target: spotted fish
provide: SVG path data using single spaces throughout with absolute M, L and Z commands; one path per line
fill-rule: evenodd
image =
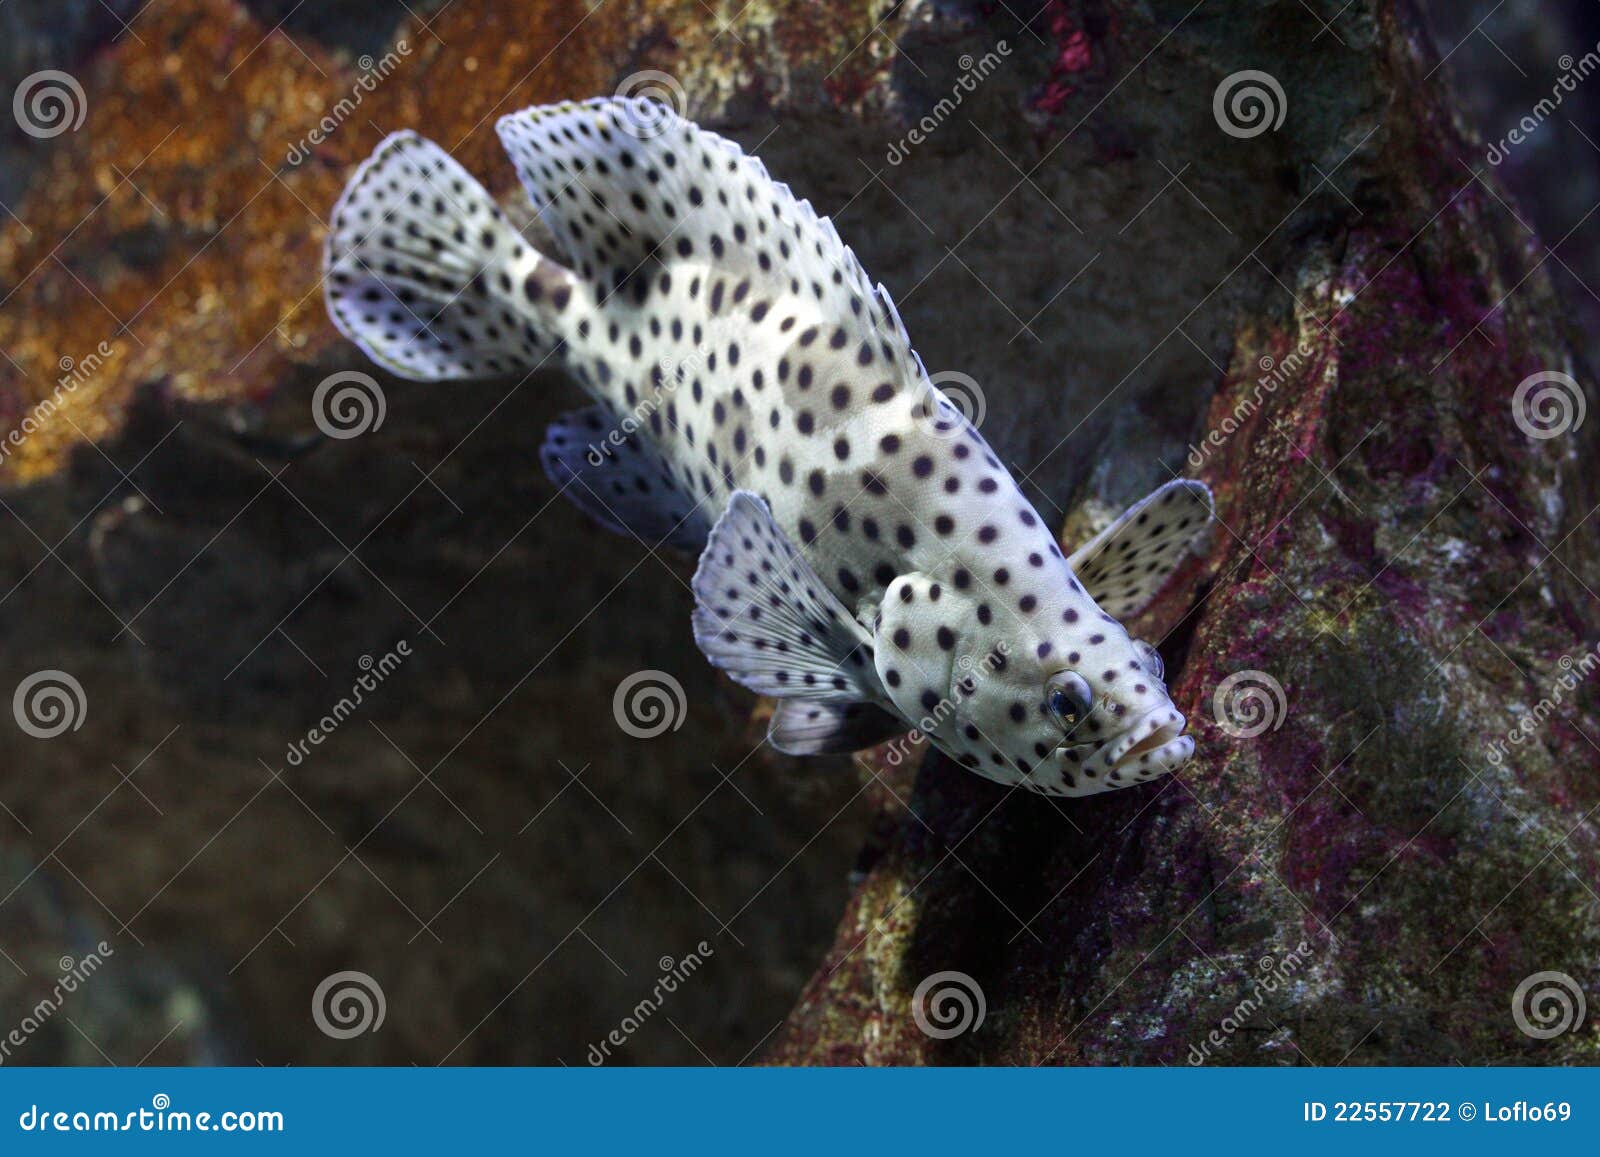
M 601 99 L 526 109 L 498 121 L 499 136 L 560 252 L 559 260 L 530 246 L 475 179 L 437 145 L 408 131 L 390 135 L 352 177 L 334 211 L 325 252 L 327 304 L 336 326 L 382 366 L 404 378 L 438 380 L 566 369 L 596 401 L 550 426 L 540 452 L 548 476 L 597 522 L 646 542 L 699 550 L 692 632 L 708 659 L 744 686 L 780 700 L 769 734 L 774 747 L 797 755 L 858 750 L 914 729 L 978 775 L 1053 795 L 1086 795 L 1147 780 L 1185 764 L 1194 746 L 1166 691 L 1156 649 L 1132 638 L 1118 622 L 1145 606 L 1212 521 L 1210 493 L 1201 483 L 1181 479 L 1161 487 L 1069 556 L 961 409 L 931 383 L 885 288 L 872 284 L 831 223 L 736 145 L 646 100 Z

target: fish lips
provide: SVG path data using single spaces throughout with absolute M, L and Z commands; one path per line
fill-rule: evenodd
M 1105 741 L 1062 745 L 1054 753 L 1059 765 L 1077 780 L 1080 791 L 1086 794 L 1125 786 L 1174 771 L 1186 764 L 1193 755 L 1194 739 L 1183 734 L 1186 718 L 1169 704 L 1145 713 L 1117 735 Z

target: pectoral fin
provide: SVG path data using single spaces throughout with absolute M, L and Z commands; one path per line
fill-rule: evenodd
M 695 640 L 710 661 L 744 686 L 766 695 L 841 703 L 882 701 L 883 693 L 874 668 L 872 639 L 830 590 L 773 519 L 764 502 L 750 491 L 738 490 L 715 525 L 692 583 L 696 606 L 692 617 Z
M 1180 479 L 1163 485 L 1132 507 L 1069 557 L 1068 563 L 1087 592 L 1107 613 L 1120 620 L 1139 612 L 1149 603 L 1206 532 L 1214 516 L 1210 489 L 1196 480 Z

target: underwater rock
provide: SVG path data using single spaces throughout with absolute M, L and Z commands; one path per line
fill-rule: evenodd
M 1599 949 L 1595 808 L 1600 802 L 1600 690 L 1586 680 L 1600 664 L 1593 507 L 1593 427 L 1573 428 L 1583 388 L 1557 378 L 1543 414 L 1531 415 L 1518 384 L 1539 373 L 1577 374 L 1561 304 L 1491 174 L 1474 178 L 1472 143 L 1450 119 L 1446 94 L 1424 82 L 1435 58 L 1405 4 L 1355 4 L 1337 24 L 1349 46 L 1319 78 L 1288 45 L 1260 45 L 1230 19 L 1163 25 L 1118 4 L 1119 56 L 1132 60 L 1170 30 L 1163 53 L 1224 75 L 1254 60 L 1271 60 L 1289 100 L 1276 175 L 1296 196 L 1278 232 L 1284 246 L 1257 266 L 1280 290 L 1236 314 L 1225 376 L 1189 434 L 1196 448 L 1178 468 L 1213 485 L 1222 530 L 1204 567 L 1205 595 L 1194 608 L 1172 601 L 1153 610 L 1175 700 L 1197 740 L 1196 759 L 1170 783 L 1055 809 L 964 781 L 958 768 L 930 759 L 913 792 L 879 824 L 891 828 L 843 920 L 833 949 L 768 1056 L 775 1063 L 1571 1063 L 1600 1056 L 1592 1022 L 1543 1040 L 1521 1029 L 1512 1000 L 1537 973 L 1559 973 L 1594 1006 Z M 1081 98 L 1106 101 L 1103 124 L 1159 117 L 1165 93 L 1112 95 L 1102 87 Z M 1233 141 L 1208 166 L 1240 164 Z
M 215 961 L 192 961 L 187 969 L 139 947 L 123 930 L 75 900 L 83 892 L 71 869 L 53 856 L 45 863 L 36 863 L 0 848 L 0 1020 L 0 1063 L 39 1065 L 161 1064 L 247 1064 L 238 1014 L 220 986 L 207 978 L 220 973 Z

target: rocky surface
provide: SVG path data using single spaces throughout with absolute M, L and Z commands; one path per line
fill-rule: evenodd
M 90 112 L 80 132 L 14 144 L 31 177 L 0 240 L 0 412 L 14 425 L 51 393 L 70 357 L 84 379 L 4 462 L 0 687 L 47 667 L 69 671 L 86 691 L 82 729 L 45 741 L 5 728 L 0 927 L 5 1007 L 36 993 L 56 960 L 91 935 L 117 948 L 74 1035 L 40 1033 L 35 1060 L 135 1060 L 576 1062 L 704 938 L 709 962 L 617 1055 L 633 1061 L 1184 1063 L 1232 1017 L 1208 1064 L 1592 1060 L 1594 1024 L 1545 1042 L 1517 1031 L 1510 994 L 1529 973 L 1561 970 L 1596 995 L 1600 698 L 1587 682 L 1497 763 L 1493 746 L 1600 637 L 1591 426 L 1537 440 L 1513 422 L 1512 391 L 1537 370 L 1589 380 L 1542 251 L 1453 107 L 1431 40 L 1407 4 L 1051 2 L 1030 25 L 989 3 L 755 4 L 724 30 L 696 3 L 518 6 L 463 0 L 411 16 L 356 2 L 289 19 L 274 5 L 185 0 L 144 11 L 130 35 L 72 41 Z M 324 319 L 314 277 L 322 220 L 352 163 L 401 125 L 435 136 L 519 208 L 491 121 L 525 103 L 607 91 L 647 68 L 677 77 L 689 112 L 739 140 L 817 204 L 892 291 L 929 369 L 969 373 L 985 394 L 984 432 L 1069 536 L 1178 472 L 1212 483 L 1221 524 L 1210 553 L 1138 626 L 1160 645 L 1199 750 L 1178 781 L 1075 803 L 1007 793 L 937 760 L 784 761 L 760 751 L 749 698 L 711 675 L 689 641 L 685 560 L 655 558 L 602 534 L 554 497 L 532 454 L 540 428 L 577 397 L 558 380 L 426 388 L 384 378 L 384 425 L 347 442 L 319 436 L 309 402 L 319 380 L 362 364 Z M 371 973 L 388 997 L 383 1028 L 345 1041 L 316 1030 L 311 992 L 341 968 Z M 618 731 L 611 693 L 639 668 L 667 671 L 687 690 L 682 727 L 646 741 Z M 1267 70 L 1286 94 L 1283 124 L 1246 139 L 1221 132 L 1211 94 L 1239 69 Z M 404 643 L 412 653 L 353 719 L 297 764 L 286 753 L 374 660 Z M 926 979 L 949 971 L 983 996 L 983 1023 L 930 1035 Z M 1226 680 L 1282 687 L 1268 730 L 1239 738 L 1212 700 Z M 304 161 L 291 152 L 386 50 L 395 67 Z M 907 130 L 957 91 L 961 103 L 908 148 Z M 1255 982 L 1278 976 L 1259 1009 L 1237 1015 Z M 960 78 L 989 53 L 1000 63 L 968 90 Z
M 1516 212 L 1556 250 L 1560 260 L 1548 261 L 1550 273 L 1580 322 L 1577 343 L 1592 366 L 1600 349 L 1600 247 L 1586 240 L 1585 219 L 1600 193 L 1600 89 L 1585 82 L 1594 65 L 1582 58 L 1600 48 L 1600 8 L 1590 5 L 1496 5 L 1493 0 L 1426 4 L 1426 13 L 1443 62 L 1440 72 L 1448 79 L 1464 119 L 1481 130 L 1474 168 L 1491 167 L 1515 197 Z M 1528 132 L 1523 118 L 1538 116 L 1533 132 Z M 1513 130 L 1524 133 L 1519 144 L 1508 139 Z M 1547 114 L 1540 102 L 1560 100 Z
M 1174 595 L 1149 615 L 1198 745 L 1194 763 L 1171 785 L 1057 808 L 969 783 L 943 760 L 929 761 L 855 896 L 830 954 L 771 1054 L 781 1062 L 1186 1063 L 1528 1063 L 1595 1059 L 1593 1024 L 1546 1042 L 1519 1031 L 1509 1003 L 1525 976 L 1560 970 L 1594 1002 L 1597 963 L 1595 810 L 1600 804 L 1596 691 L 1567 669 L 1597 642 L 1592 480 L 1579 467 L 1593 452 L 1592 428 L 1538 440 L 1513 421 L 1513 388 L 1539 370 L 1579 371 L 1539 249 L 1490 176 L 1473 180 L 1472 147 L 1427 79 L 1436 58 L 1402 6 L 1354 5 L 1337 24 L 1349 51 L 1324 44 L 1319 80 L 1276 53 L 1291 112 L 1275 144 L 1278 178 L 1294 197 L 1272 253 L 1248 251 L 1241 280 L 1277 285 L 1254 310 L 1236 316 L 1222 383 L 1197 421 L 1192 471 L 1216 487 L 1221 531 L 1205 564 L 1198 607 Z M 983 1022 L 956 1036 L 919 1028 L 918 984 L 956 969 L 987 999 Z M 1199 24 L 1176 31 L 1163 51 L 1222 75 L 1270 54 Z M 1106 51 L 1136 61 L 1165 32 L 1126 13 Z M 926 991 L 919 1009 L 937 1030 L 941 987 L 949 1019 L 968 1024 L 954 980 Z M 1218 705 L 1218 691 L 1235 676 L 1263 691 L 1250 707 Z M 1234 143 L 1210 156 L 1210 167 L 1248 166 Z M 1507 744 L 1507 732 L 1535 714 L 1540 722 Z M 1108 99 L 1107 123 L 1129 115 Z

